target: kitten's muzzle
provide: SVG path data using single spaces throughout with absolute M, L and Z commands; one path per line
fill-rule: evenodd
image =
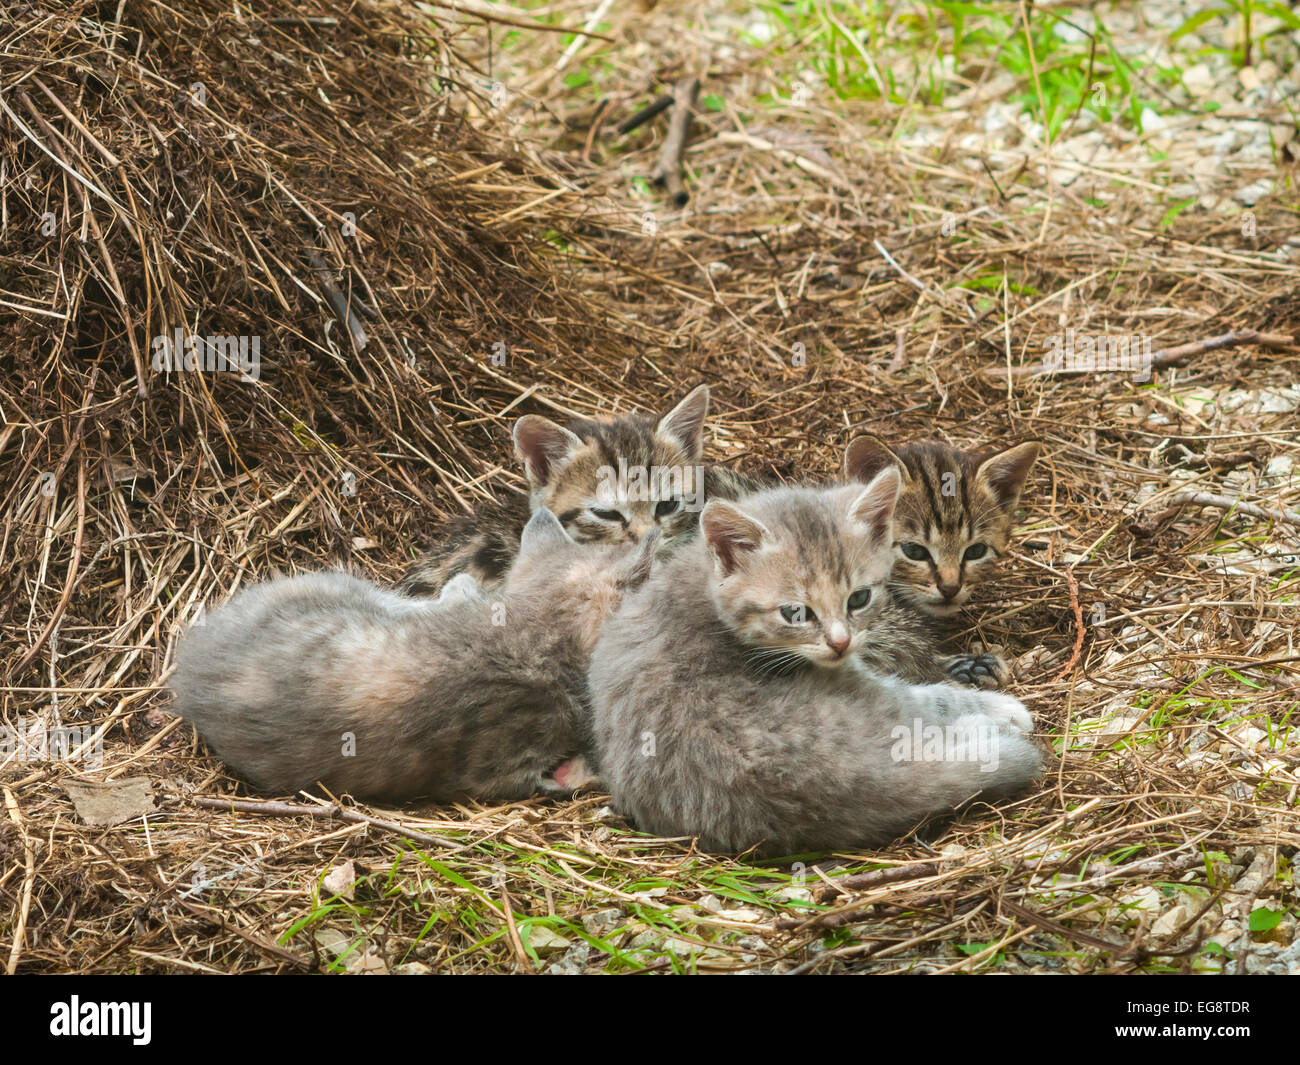
M 938 581 L 936 587 L 946 604 L 954 601 L 961 592 L 963 587 L 960 581 L 954 582 Z
M 832 623 L 824 633 L 826 643 L 836 659 L 843 658 L 847 653 L 851 644 L 851 638 L 847 628 L 843 623 L 837 621 Z

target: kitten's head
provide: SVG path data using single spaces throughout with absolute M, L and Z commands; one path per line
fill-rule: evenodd
M 897 467 L 903 471 L 903 487 L 895 513 L 894 532 L 895 562 L 890 585 L 896 594 L 919 610 L 937 616 L 951 615 L 969 600 L 973 587 L 996 576 L 998 561 L 1008 548 L 1016 507 L 1028 473 L 1039 452 L 1039 441 L 1024 442 L 1005 450 L 966 452 L 935 441 L 913 442 L 892 450 L 875 436 L 863 436 L 851 441 L 845 456 L 845 472 L 850 479 L 864 484 L 886 467 Z
M 892 565 L 892 519 L 900 487 L 900 472 L 891 466 L 881 471 L 868 486 L 854 485 L 831 489 L 777 489 L 746 498 L 740 504 L 719 500 L 709 502 L 701 517 L 702 534 L 714 564 L 712 595 L 719 618 L 752 651 L 756 662 L 775 670 L 805 661 L 830 668 L 844 663 L 868 639 Z
M 528 477 L 532 508 L 549 508 L 573 539 L 580 542 L 638 543 L 653 529 L 661 530 L 665 542 L 691 533 L 703 502 L 703 469 L 699 464 L 703 448 L 703 429 L 709 402 L 708 385 L 700 385 L 661 419 L 637 414 L 578 420 L 566 428 L 540 416 L 528 415 L 519 420 L 514 427 L 514 445 Z
M 504 583 L 506 595 L 523 599 L 555 619 L 555 626 L 573 626 L 583 651 L 592 652 L 602 624 L 620 605 L 624 596 L 644 583 L 651 573 L 662 533 L 654 528 L 638 544 L 583 545 L 573 540 L 555 516 L 545 507 L 533 514 L 522 533 L 520 549 Z

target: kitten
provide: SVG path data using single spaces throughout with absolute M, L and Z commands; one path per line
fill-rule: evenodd
M 911 680 L 939 680 L 932 666 L 963 682 L 991 688 L 1005 682 L 1010 671 L 997 655 L 955 655 L 941 661 L 927 652 L 948 634 L 946 625 L 925 622 L 918 614 L 937 619 L 949 618 L 968 602 L 973 588 L 997 577 L 998 561 L 1006 554 L 1020 496 L 1030 469 L 1041 449 L 1038 441 L 1029 441 L 1001 451 L 966 452 L 937 441 L 911 442 L 893 450 L 874 435 L 853 439 L 845 454 L 845 472 L 849 479 L 865 484 L 885 468 L 894 464 L 903 474 L 903 487 L 895 512 L 895 559 L 889 583 L 891 622 L 917 636 L 911 647 L 925 649 L 920 657 L 904 648 L 898 674 Z
M 584 543 L 639 542 L 651 529 L 660 528 L 665 549 L 694 533 L 705 498 L 732 498 L 750 489 L 750 480 L 730 470 L 701 466 L 704 425 L 709 403 L 709 386 L 701 384 L 662 418 L 631 414 L 577 420 L 566 428 L 535 414 L 520 418 L 513 430 L 514 449 L 524 468 L 530 489 L 527 499 L 521 496 L 488 505 L 452 523 L 439 543 L 410 567 L 400 586 L 408 595 L 435 596 L 446 580 L 458 573 L 469 573 L 488 589 L 500 581 L 518 549 L 519 533 L 531 512 L 543 506 L 555 513 L 573 540 Z M 637 483 L 638 469 L 646 480 Z
M 379 799 L 448 801 L 466 797 L 510 799 L 581 784 L 582 763 L 566 762 L 586 747 L 585 670 L 602 621 L 649 574 L 659 535 L 653 530 L 640 545 L 579 546 L 548 510 L 542 509 L 525 525 L 514 564 L 498 597 L 488 597 L 467 574 L 450 581 L 437 601 L 413 600 L 343 573 L 322 573 L 279 580 L 251 588 L 189 631 L 179 645 L 174 677 L 175 712 L 191 721 L 212 750 L 241 776 L 262 791 L 285 795 L 321 782 L 332 792 Z
M 898 638 L 879 623 L 893 558 L 893 515 L 902 478 L 892 463 L 866 486 L 773 489 L 735 502 L 711 501 L 702 513 L 702 537 L 684 546 L 604 625 L 589 673 L 596 759 L 615 806 L 648 833 L 696 836 L 707 850 L 779 855 L 880 844 L 905 833 L 930 816 L 947 814 L 975 797 L 1004 797 L 1024 790 L 1040 769 L 1042 755 L 1026 735 L 1033 725 L 1024 705 L 1009 696 L 943 684 L 916 685 L 868 671 L 858 656 L 869 641 L 887 649 Z M 991 757 L 978 762 L 960 755 L 981 744 Z M 912 736 L 926 736 L 924 749 L 911 749 Z

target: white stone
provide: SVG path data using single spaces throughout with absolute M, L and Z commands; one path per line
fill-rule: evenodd
M 1144 134 L 1162 131 L 1167 128 L 1169 122 L 1150 107 L 1144 107 L 1139 116 L 1139 125 Z
M 607 908 L 585 915 L 582 919 L 583 928 L 591 935 L 599 938 L 606 935 L 618 926 L 622 921 L 624 916 L 621 910 L 614 908 Z
M 1198 97 L 1205 95 L 1215 87 L 1215 79 L 1208 65 L 1204 63 L 1198 63 L 1184 71 L 1182 77 L 1183 85 L 1191 95 Z
M 1151 935 L 1158 937 L 1163 937 L 1171 935 L 1185 924 L 1191 918 L 1193 911 L 1189 911 L 1186 905 L 1180 903 L 1165 911 L 1155 922 L 1151 928 Z
M 571 941 L 546 926 L 534 924 L 527 927 L 526 931 L 528 945 L 539 953 L 546 953 L 566 949 L 571 946 Z
M 1281 455 L 1270 460 L 1263 473 L 1263 481 L 1274 484 L 1282 483 L 1290 480 L 1293 474 L 1295 463 L 1291 456 Z
M 1255 207 L 1256 204 L 1273 190 L 1273 183 L 1267 178 L 1261 178 L 1232 193 L 1232 198 L 1250 207 Z
M 1138 912 L 1153 913 L 1160 913 L 1164 900 L 1160 890 L 1151 886 L 1144 886 L 1118 895 L 1116 900 L 1125 905 L 1129 914 L 1135 917 Z

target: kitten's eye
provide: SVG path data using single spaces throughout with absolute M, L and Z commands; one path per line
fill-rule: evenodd
M 964 561 L 974 561 L 984 557 L 988 552 L 988 548 L 986 544 L 982 543 L 976 543 L 969 546 L 965 551 L 963 557 Z
M 814 613 L 803 604 L 787 604 L 780 607 L 780 614 L 788 624 L 808 624 L 814 621 L 816 617 Z
M 906 542 L 901 545 L 902 551 L 907 558 L 916 561 L 927 561 L 930 557 L 930 553 L 923 545 L 913 542 Z
M 622 523 L 624 519 L 623 515 L 618 511 L 596 508 L 590 508 L 590 514 L 598 519 L 605 521 Z
M 848 609 L 852 612 L 858 611 L 865 607 L 870 600 L 871 596 L 871 588 L 861 588 L 852 593 L 848 599 L 847 603 Z
M 656 505 L 655 510 L 655 518 L 660 519 L 670 516 L 680 510 L 683 502 L 680 498 L 659 501 Z

